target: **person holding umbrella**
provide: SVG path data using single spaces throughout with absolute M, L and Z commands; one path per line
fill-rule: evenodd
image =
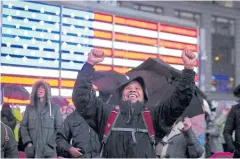
M 117 89 L 119 100 L 118 105 L 115 107 L 108 105 L 98 98 L 93 94 L 92 87 L 92 79 L 94 72 L 94 65 L 103 61 L 104 59 L 104 55 L 103 51 L 93 50 L 89 53 L 87 61 L 79 72 L 74 86 L 72 98 L 77 111 L 79 113 L 83 116 L 88 123 L 98 134 L 103 144 L 101 152 L 101 157 L 112 158 L 152 158 L 156 157 L 155 146 L 155 132 L 161 130 L 162 122 L 167 126 L 171 126 L 188 106 L 193 96 L 194 88 L 195 88 L 194 81 L 195 74 L 193 68 L 196 61 L 196 58 L 193 52 L 184 50 L 182 54 L 182 58 L 184 62 L 185 69 L 183 70 L 181 78 L 176 85 L 176 89 L 168 100 L 154 107 L 150 107 L 147 110 L 146 102 L 148 101 L 147 88 L 142 77 L 130 78 L 127 75 L 125 81 Z
M 22 139 L 23 144 L 25 147 L 25 153 L 27 158 L 57 158 L 56 145 L 56 133 L 60 130 L 62 123 L 62 117 L 59 109 L 56 105 L 51 102 L 51 93 L 49 84 L 44 81 L 38 81 L 33 85 L 30 102 L 30 105 L 26 106 L 25 113 L 20 125 L 20 132 Z

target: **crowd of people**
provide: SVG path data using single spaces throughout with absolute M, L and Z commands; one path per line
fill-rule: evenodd
M 181 116 L 184 111 L 188 106 L 193 97 L 195 86 L 194 80 L 195 74 L 193 70 L 196 58 L 193 52 L 184 50 L 182 54 L 182 59 L 184 63 L 184 69 L 182 72 L 181 78 L 176 85 L 176 89 L 169 99 L 163 103 L 147 108 L 145 103 L 149 100 L 146 86 L 142 77 L 130 78 L 126 76 L 126 80 L 116 89 L 118 97 L 118 104 L 113 106 L 105 103 L 93 92 L 92 78 L 94 71 L 94 65 L 104 61 L 104 52 L 97 50 L 93 50 L 89 53 L 87 61 L 79 72 L 74 86 L 72 98 L 75 108 L 68 106 L 60 108 L 51 102 L 51 93 L 49 84 L 44 81 L 38 81 L 33 86 L 30 101 L 30 105 L 26 106 L 25 114 L 21 114 L 19 107 L 15 106 L 11 108 L 9 104 L 3 104 L 1 114 L 1 158 L 18 158 L 18 151 L 24 151 L 27 158 L 55 158 L 58 156 L 66 158 L 98 158 L 100 157 L 109 158 L 191 158 L 210 157 L 218 152 L 229 152 L 234 153 L 234 157 L 240 157 L 240 131 L 239 127 L 240 121 L 240 104 L 225 107 L 221 116 L 214 116 L 205 111 L 206 130 L 205 143 L 201 143 L 192 129 L 192 122 L 190 118 Z M 235 96 L 240 99 L 240 85 L 235 92 Z

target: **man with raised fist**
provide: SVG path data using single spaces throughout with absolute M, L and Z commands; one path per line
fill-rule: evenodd
M 96 97 L 92 90 L 92 79 L 94 71 L 94 66 L 104 60 L 104 52 L 97 50 L 93 50 L 89 53 L 87 61 L 79 72 L 74 86 L 72 98 L 76 108 L 77 112 L 81 114 L 89 124 L 99 135 L 99 137 L 103 144 L 101 154 L 102 157 L 109 158 L 152 158 L 156 157 L 155 146 L 155 132 L 162 133 L 160 132 L 163 123 L 170 127 L 188 106 L 193 96 L 194 88 L 194 79 L 195 75 L 193 68 L 196 61 L 195 54 L 191 51 L 184 50 L 182 54 L 182 58 L 185 68 L 182 72 L 181 78 L 177 83 L 175 91 L 168 100 L 154 107 L 147 107 L 145 103 L 147 102 L 148 98 L 146 86 L 142 77 L 128 78 L 117 89 L 119 103 L 114 107 L 106 104 L 100 99 Z

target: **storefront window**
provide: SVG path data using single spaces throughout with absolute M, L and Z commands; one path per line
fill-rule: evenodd
M 214 30 L 214 34 L 215 33 L 228 36 L 234 36 L 235 32 L 235 21 L 232 19 L 225 18 L 221 17 L 213 16 L 212 18 L 212 22 Z

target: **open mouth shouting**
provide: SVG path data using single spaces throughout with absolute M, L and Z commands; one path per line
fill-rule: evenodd
M 142 101 L 144 100 L 143 98 L 144 94 L 143 96 L 143 90 L 141 85 L 136 81 L 133 81 L 129 83 L 124 89 L 122 93 L 123 93 L 122 96 L 124 101 L 132 101 L 130 102 L 134 103 L 138 101 Z
M 127 97 L 129 98 L 127 99 L 133 100 L 138 98 L 138 95 L 130 93 Z

